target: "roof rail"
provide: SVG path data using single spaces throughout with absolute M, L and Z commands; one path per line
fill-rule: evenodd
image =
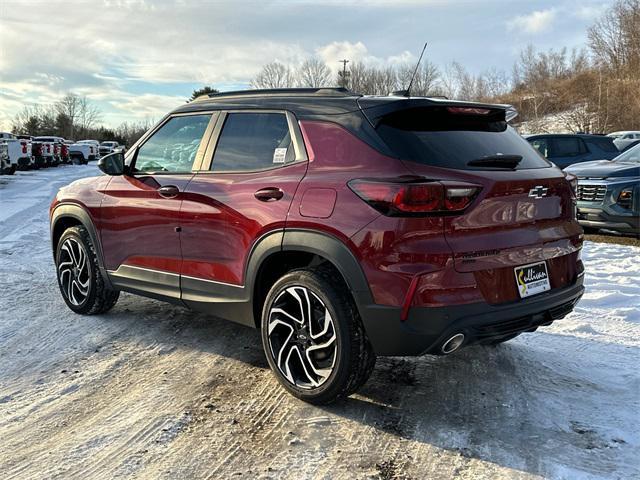
M 196 97 L 195 101 L 200 101 L 208 99 L 212 99 L 234 97 L 240 97 L 263 96 L 267 95 L 272 96 L 329 96 L 338 97 L 361 96 L 343 87 L 321 87 L 319 88 L 289 88 L 261 89 L 245 90 L 206 94 Z

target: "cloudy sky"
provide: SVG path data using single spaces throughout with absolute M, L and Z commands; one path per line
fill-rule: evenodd
M 223 91 L 246 87 L 262 65 L 270 61 L 295 62 L 314 54 L 337 70 L 341 58 L 380 64 L 415 61 L 423 42 L 429 41 L 428 59 L 441 66 L 456 59 L 474 73 L 493 67 L 509 71 L 520 49 L 530 43 L 540 49 L 580 46 L 585 43 L 586 29 L 610 2 L 599 0 L 414 0 L 316 1 L 310 0 L 214 1 L 196 0 L 154 1 L 150 0 L 58 1 L 0 0 L 0 128 L 9 129 L 13 115 L 27 103 L 52 103 L 68 92 L 86 95 L 104 111 L 104 123 L 114 126 L 123 121 L 156 119 L 188 98 L 194 89 L 207 83 Z

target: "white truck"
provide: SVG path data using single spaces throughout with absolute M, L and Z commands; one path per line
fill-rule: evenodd
M 44 160 L 44 166 L 57 166 L 59 163 L 59 152 L 58 137 L 48 136 L 40 136 L 38 137 L 34 137 L 33 141 L 38 142 L 41 146 L 41 156 Z M 58 153 L 55 152 L 58 150 Z
M 29 135 L 16 135 L 21 147 L 21 155 L 18 161 L 17 170 L 27 170 L 36 168 L 36 164 L 33 149 L 33 137 Z
M 18 163 L 18 159 L 21 158 L 22 150 L 20 143 L 14 134 L 7 132 L 0 132 L 0 144 L 6 145 L 6 152 L 4 158 L 3 156 L 1 171 L 0 173 L 4 174 L 13 175 L 17 169 Z
M 616 132 L 612 132 L 606 136 L 614 138 L 613 142 L 618 149 L 618 150 L 622 151 L 632 144 L 640 140 L 640 131 L 620 131 Z
M 124 148 L 116 141 L 103 141 L 100 145 L 99 152 L 101 156 L 103 156 L 114 152 L 114 151 Z
M 10 169 L 10 165 L 11 167 L 8 151 L 8 147 L 6 143 L 0 143 L 0 175 L 4 173 L 6 169 Z
M 93 146 L 97 161 L 100 157 L 100 150 L 99 152 L 100 146 L 100 142 L 96 140 L 90 139 L 84 139 L 74 143 L 83 144 L 88 144 Z
M 73 144 L 68 146 L 69 150 L 69 155 L 73 164 L 86 164 L 90 161 L 97 159 L 97 147 L 91 143 L 77 142 Z

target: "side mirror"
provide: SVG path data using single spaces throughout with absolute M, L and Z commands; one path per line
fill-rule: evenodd
M 115 152 L 102 157 L 98 162 L 98 166 L 101 171 L 108 175 L 115 176 L 123 175 L 125 170 L 124 155 L 122 152 Z

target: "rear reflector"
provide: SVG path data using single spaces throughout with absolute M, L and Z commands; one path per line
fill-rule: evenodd
M 481 188 L 475 185 L 453 186 L 445 185 L 437 181 L 404 182 L 400 181 L 382 181 L 366 179 L 355 179 L 348 183 L 351 190 L 363 200 L 380 212 L 388 216 L 415 216 L 458 213 L 464 210 L 473 200 Z

